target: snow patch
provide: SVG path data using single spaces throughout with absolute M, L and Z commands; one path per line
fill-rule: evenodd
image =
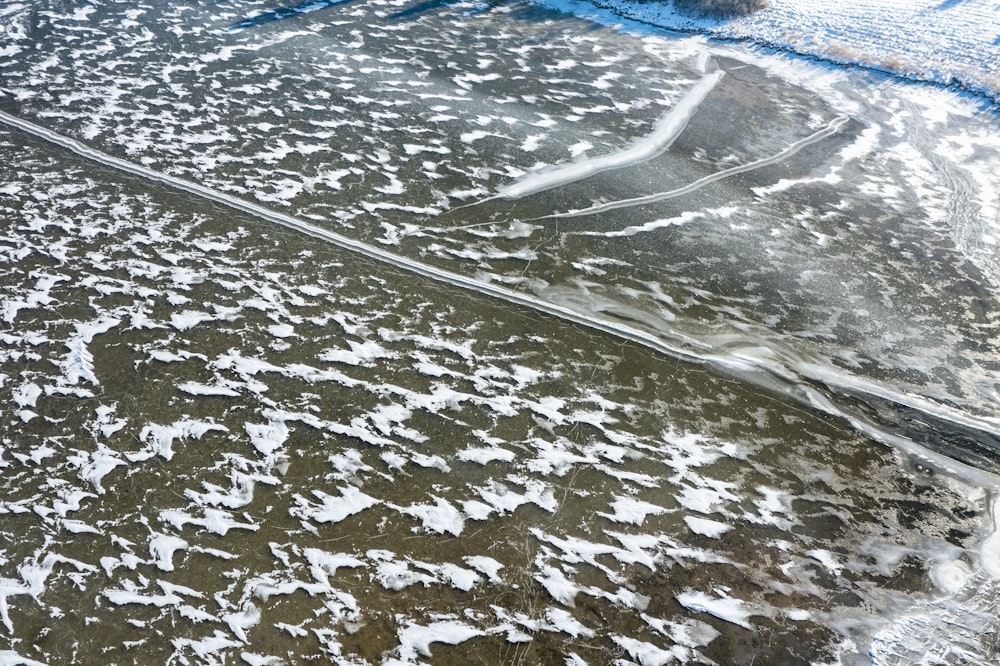
M 684 607 L 697 612 L 704 612 L 723 620 L 748 629 L 753 629 L 748 620 L 755 613 L 749 609 L 744 601 L 730 596 L 723 590 L 717 590 L 720 596 L 714 597 L 699 591 L 688 591 L 675 595 L 676 600 Z

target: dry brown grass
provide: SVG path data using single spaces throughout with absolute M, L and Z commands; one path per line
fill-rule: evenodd
M 718 18 L 732 18 L 746 15 L 766 7 L 768 0 L 673 0 L 674 6 L 680 11 L 692 16 Z

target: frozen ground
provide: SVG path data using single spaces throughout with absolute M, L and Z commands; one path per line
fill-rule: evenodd
M 669 0 L 662 2 L 595 0 L 594 4 L 613 11 L 617 15 L 665 28 L 696 32 L 725 39 L 743 40 L 837 63 L 874 68 L 916 80 L 938 83 L 983 94 L 995 100 L 1000 99 L 1000 4 L 995 0 L 890 0 L 830 2 L 822 0 L 770 0 L 767 8 L 748 16 L 725 21 L 696 19 L 675 10 Z M 552 6 L 574 6 L 576 11 L 587 12 L 583 7 L 555 0 L 543 2 Z
M 0 9 L 0 663 L 357 664 L 990 663 L 997 655 L 1000 344 L 998 118 L 971 96 L 690 36 L 621 29 L 536 5 L 361 0 L 278 7 L 269 2 L 78 3 L 24 0 Z

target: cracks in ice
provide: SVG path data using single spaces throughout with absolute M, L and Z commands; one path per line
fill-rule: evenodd
M 597 204 L 591 207 L 543 216 L 533 220 L 560 219 L 594 215 L 620 209 L 659 202 L 693 193 L 710 184 L 739 174 L 746 173 L 777 163 L 795 154 L 805 147 L 834 135 L 850 120 L 847 116 L 839 116 L 822 129 L 794 143 L 778 153 L 743 165 L 732 167 L 704 177 L 682 187 L 664 192 L 628 199 Z M 643 227 L 630 227 L 622 232 L 583 232 L 589 235 L 632 235 Z

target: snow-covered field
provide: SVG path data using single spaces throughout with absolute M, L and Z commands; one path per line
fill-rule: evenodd
M 834 63 L 874 68 L 916 80 L 952 86 L 982 94 L 994 100 L 1000 100 L 1000 3 L 994 0 L 851 0 L 838 2 L 819 0 L 770 0 L 767 8 L 744 17 L 723 21 L 693 18 L 675 10 L 671 3 L 627 0 L 595 0 L 594 4 L 612 11 L 617 15 L 664 28 L 695 32 L 719 38 L 740 40 L 828 60 Z M 586 8 L 557 0 L 543 0 L 544 4 L 555 6 L 574 6 L 574 11 L 586 12 Z

